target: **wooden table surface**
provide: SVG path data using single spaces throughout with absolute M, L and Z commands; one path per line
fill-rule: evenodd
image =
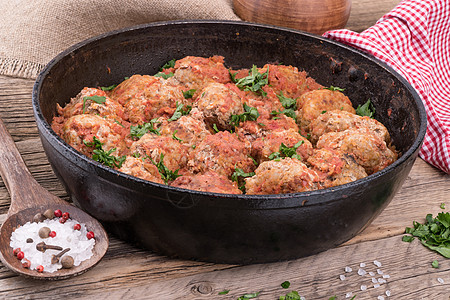
M 284 262 L 243 266 L 227 265 L 171 259 L 135 247 L 110 236 L 110 247 L 102 261 L 95 267 L 83 275 L 67 280 L 52 282 L 31 280 L 16 275 L 0 264 L 0 299 L 72 299 L 236 299 L 246 293 L 261 292 L 257 299 L 276 299 L 294 289 L 307 299 L 328 299 L 334 295 L 339 299 L 348 299 L 356 295 L 355 299 L 376 299 L 379 295 L 387 299 L 450 299 L 450 261 L 422 246 L 417 240 L 407 243 L 401 241 L 405 227 L 411 226 L 413 219 L 422 222 L 427 213 L 435 215 L 441 211 L 440 206 L 444 202 L 449 209 L 450 176 L 418 159 L 401 190 L 385 210 L 365 231 L 340 247 L 309 257 Z M 43 151 L 34 121 L 31 104 L 31 95 L 33 80 L 29 80 L 0 76 L 0 114 L 30 170 L 39 183 L 54 194 L 68 200 L 68 196 L 54 175 Z M 347 28 L 360 31 L 374 24 L 376 20 L 395 6 L 400 0 L 353 0 L 352 12 Z M 10 202 L 8 191 L 0 179 L 0 223 L 4 221 Z M 375 273 L 374 278 L 386 277 L 379 287 L 374 287 L 370 273 L 363 276 L 357 274 L 361 263 L 365 263 L 364 271 Z M 280 286 L 283 281 L 289 281 L 292 285 L 286 290 Z M 437 270 L 431 266 L 432 260 L 438 260 L 440 266 Z M 229 290 L 228 295 L 217 295 L 223 290 Z M 380 261 L 381 267 L 375 266 L 374 261 Z M 353 272 L 345 272 L 345 267 L 350 267 Z M 445 283 L 439 283 L 438 278 L 442 278 Z M 366 286 L 368 290 L 361 290 L 361 286 Z M 377 269 L 384 273 L 377 275 Z M 341 275 L 345 275 L 345 280 L 341 280 Z

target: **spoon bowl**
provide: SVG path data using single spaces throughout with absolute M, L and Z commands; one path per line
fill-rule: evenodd
M 94 218 L 80 209 L 55 196 L 47 191 L 36 181 L 28 170 L 20 154 L 6 128 L 2 120 L 0 118 L 0 174 L 11 196 L 11 204 L 7 216 L 0 229 L 0 259 L 5 266 L 17 274 L 36 279 L 57 280 L 64 279 L 82 274 L 97 264 L 107 251 L 109 243 L 108 237 L 102 225 Z M 31 270 L 22 266 L 21 261 L 14 256 L 13 250 L 10 246 L 10 241 L 12 233 L 19 227 L 32 220 L 34 215 L 40 212 L 42 213 L 48 209 L 55 210 L 59 209 L 70 214 L 71 218 L 86 225 L 89 230 L 94 232 L 95 236 L 95 244 L 91 258 L 82 262 L 79 266 L 74 266 L 69 269 L 60 269 L 52 273 L 43 271 L 45 272 L 40 273 L 35 270 Z

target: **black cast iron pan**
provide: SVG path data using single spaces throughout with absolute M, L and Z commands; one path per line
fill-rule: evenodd
M 33 107 L 41 139 L 50 163 L 75 203 L 101 221 L 111 231 L 120 237 L 162 254 L 192 259 L 222 263 L 258 263 L 292 259 L 317 253 L 336 246 L 352 238 L 370 223 L 387 205 L 404 182 L 416 158 L 426 130 L 426 115 L 419 96 L 407 82 L 393 70 L 377 60 L 353 49 L 317 36 L 293 30 L 241 22 L 215 21 L 178 21 L 149 24 L 105 34 L 85 41 L 66 50 L 49 63 L 37 79 L 33 92 Z M 331 189 L 292 194 L 272 195 L 228 195 L 185 190 L 145 181 L 110 169 L 80 154 L 67 144 L 52 131 L 50 124 L 56 113 L 56 103 L 64 105 L 84 87 L 106 86 L 116 83 L 133 74 L 153 74 L 167 61 L 174 58 L 179 59 L 188 55 L 204 56 L 223 55 L 228 67 L 250 67 L 254 64 L 261 66 L 271 61 L 296 66 L 324 85 L 342 87 L 356 107 L 370 99 L 375 106 L 377 119 L 389 129 L 394 144 L 402 154 L 399 160 L 387 168 L 364 179 Z

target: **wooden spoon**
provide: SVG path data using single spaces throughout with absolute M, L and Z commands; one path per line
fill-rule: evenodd
M 0 118 L 0 174 L 11 196 L 11 203 L 6 220 L 2 225 L 0 229 L 0 259 L 6 267 L 19 274 L 36 279 L 59 280 L 82 274 L 97 264 L 106 252 L 109 244 L 108 236 L 100 223 L 95 219 L 80 209 L 53 195 L 43 188 L 33 177 L 27 168 L 20 154 L 6 128 L 2 120 Z M 59 209 L 63 212 L 69 212 L 71 218 L 86 225 L 87 229 L 94 232 L 95 236 L 95 245 L 93 251 L 93 256 L 89 259 L 84 261 L 78 266 L 74 266 L 69 269 L 60 269 L 52 273 L 46 272 L 40 273 L 35 270 L 31 270 L 23 267 L 20 260 L 13 254 L 13 250 L 10 246 L 10 240 L 12 232 L 17 228 L 32 220 L 34 215 L 38 213 L 42 213 L 49 208 L 53 210 Z

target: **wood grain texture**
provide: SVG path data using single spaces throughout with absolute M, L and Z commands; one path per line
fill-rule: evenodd
M 377 1 L 369 0 L 353 0 L 349 19 L 345 27 L 346 28 L 353 31 L 360 32 L 375 24 L 381 17 L 391 10 L 401 2 L 401 0 L 375 0 Z

